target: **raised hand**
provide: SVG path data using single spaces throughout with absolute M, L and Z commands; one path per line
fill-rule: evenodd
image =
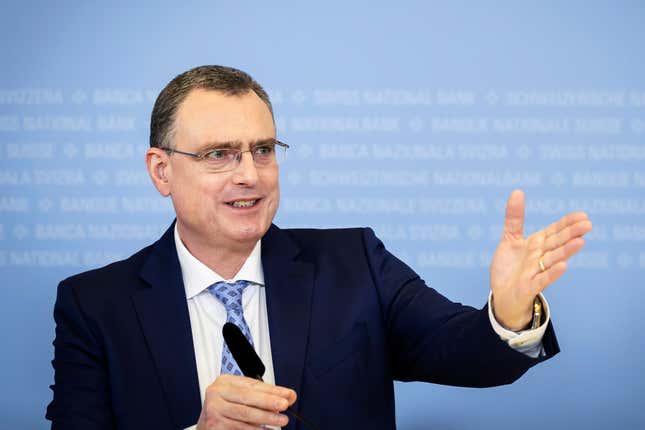
M 547 227 L 525 238 L 523 232 L 525 199 L 523 191 L 515 190 L 511 194 L 507 203 L 503 234 L 492 260 L 490 271 L 490 283 L 493 294 L 493 304 L 494 314 L 498 322 L 508 329 L 517 331 L 525 328 L 531 319 L 533 299 L 549 285 L 559 278 L 567 270 L 567 260 L 583 248 L 585 242 L 582 236 L 592 230 L 592 225 L 585 213 L 577 212 L 569 214 Z

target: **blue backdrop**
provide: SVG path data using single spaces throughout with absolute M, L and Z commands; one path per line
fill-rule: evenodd
M 527 194 L 527 231 L 532 232 L 572 210 L 587 210 L 595 226 L 584 252 L 572 260 L 570 271 L 546 292 L 563 353 L 534 369 L 512 386 L 481 390 L 412 383 L 397 385 L 397 419 L 401 429 L 445 429 L 644 428 L 645 416 L 641 403 L 645 390 L 642 325 L 645 264 L 645 61 L 643 56 L 645 7 L 639 1 L 575 2 L 351 2 L 334 0 L 313 4 L 210 1 L 181 6 L 176 2 L 112 2 L 106 7 L 83 2 L 4 2 L 0 9 L 0 321 L 3 333 L 0 360 L 0 428 L 45 429 L 44 410 L 51 397 L 53 320 L 52 310 L 57 282 L 64 277 L 127 256 L 155 239 L 173 219 L 170 203 L 157 195 L 143 170 L 150 110 L 157 93 L 175 74 L 200 64 L 226 64 L 248 71 L 269 90 L 275 105 L 279 137 L 293 146 L 281 171 L 282 203 L 276 222 L 283 227 L 373 226 L 389 248 L 416 269 L 430 284 L 456 301 L 482 306 L 488 293 L 488 264 L 501 231 L 504 203 L 512 188 L 523 188 Z

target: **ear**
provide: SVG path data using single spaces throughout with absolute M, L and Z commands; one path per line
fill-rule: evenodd
M 159 148 L 150 148 L 146 153 L 146 164 L 149 175 L 155 187 L 162 196 L 167 197 L 170 193 L 170 185 L 169 178 L 171 175 L 171 167 L 169 161 L 170 161 L 167 152 Z

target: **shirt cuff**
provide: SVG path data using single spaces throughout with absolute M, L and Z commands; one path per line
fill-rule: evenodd
M 488 313 L 491 324 L 494 330 L 502 340 L 506 342 L 510 347 L 531 357 L 536 358 L 545 354 L 542 345 L 542 340 L 550 319 L 550 312 L 548 303 L 545 298 L 541 293 L 537 296 L 541 299 L 544 316 L 544 321 L 541 326 L 536 329 L 530 329 L 517 332 L 504 328 L 496 319 L 493 312 L 492 291 L 490 291 L 488 301 Z

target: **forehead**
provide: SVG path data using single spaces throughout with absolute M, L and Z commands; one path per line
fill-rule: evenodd
M 175 136 L 176 142 L 180 141 L 192 145 L 216 141 L 255 141 L 275 137 L 275 129 L 272 116 L 266 104 L 252 91 L 239 95 L 227 95 L 217 91 L 197 89 L 189 93 L 178 108 L 175 125 L 176 129 Z

